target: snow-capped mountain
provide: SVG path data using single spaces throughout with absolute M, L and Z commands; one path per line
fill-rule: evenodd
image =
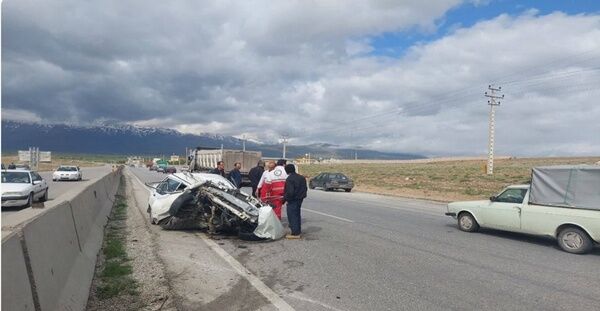
M 186 134 L 170 129 L 144 127 L 105 121 L 100 124 L 82 126 L 69 124 L 41 124 L 2 120 L 2 152 L 13 152 L 17 150 L 25 150 L 32 146 L 38 147 L 42 150 L 63 153 L 125 154 L 132 155 L 157 155 L 184 154 L 186 148 L 203 147 L 219 148 L 222 144 L 225 149 L 242 149 L 242 140 L 234 137 L 208 133 L 199 135 Z M 287 152 L 287 157 L 298 157 L 310 152 L 313 157 L 323 157 L 350 158 L 354 156 L 354 150 L 341 148 L 328 144 L 313 144 L 301 146 L 288 145 Z M 402 159 L 423 158 L 419 155 L 398 153 L 387 153 L 369 150 L 359 150 L 359 157 L 377 159 Z M 261 151 L 265 157 L 281 157 L 281 146 L 265 144 L 247 140 L 245 149 Z

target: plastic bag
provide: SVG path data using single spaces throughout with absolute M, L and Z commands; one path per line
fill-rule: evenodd
M 266 205 L 261 207 L 259 211 L 258 224 L 254 232 L 257 237 L 275 240 L 279 239 L 283 237 L 285 233 L 283 226 L 280 221 L 275 214 L 271 206 Z

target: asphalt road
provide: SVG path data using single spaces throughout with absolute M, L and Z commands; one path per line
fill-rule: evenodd
M 59 201 L 61 196 L 68 192 L 81 192 L 86 186 L 109 173 L 113 168 L 109 165 L 104 166 L 94 167 L 81 167 L 83 180 L 81 181 L 60 181 L 56 182 L 52 181 L 52 172 L 40 172 L 40 174 L 49 186 L 49 200 L 44 203 L 35 203 L 34 209 L 43 205 L 50 206 Z M 31 216 L 35 215 L 32 208 L 12 207 L 3 207 L 1 215 L 2 219 L 2 226 L 13 226 L 27 219 Z
M 219 240 L 219 246 L 235 259 L 296 310 L 598 310 L 600 303 L 600 249 L 588 255 L 573 255 L 560 251 L 553 240 L 492 230 L 484 230 L 479 233 L 459 232 L 453 219 L 443 215 L 445 206 L 437 203 L 358 193 L 328 192 L 313 190 L 303 204 L 303 226 L 304 238 L 300 240 L 283 240 L 266 243 L 253 243 L 232 239 Z M 143 182 L 159 181 L 165 175 L 141 169 L 132 169 Z M 189 238 L 189 232 L 178 232 L 182 239 Z

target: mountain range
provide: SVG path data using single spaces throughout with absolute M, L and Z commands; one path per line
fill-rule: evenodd
M 199 135 L 185 134 L 175 130 L 160 128 L 142 127 L 125 124 L 107 124 L 86 126 L 63 124 L 45 124 L 2 120 L 1 144 L 3 153 L 21 150 L 26 150 L 31 146 L 39 147 L 41 151 L 50 151 L 60 153 L 115 154 L 130 155 L 167 155 L 176 154 L 183 155 L 187 148 L 203 147 L 210 148 L 242 149 L 242 140 L 231 136 L 204 133 Z M 353 158 L 356 151 L 358 157 L 364 159 L 413 159 L 426 157 L 417 154 L 382 152 L 373 150 L 341 148 L 334 145 L 321 143 L 306 145 L 287 145 L 287 158 L 301 157 L 308 153 L 314 158 L 333 158 L 344 159 Z M 264 157 L 280 157 L 282 153 L 282 147 L 278 144 L 265 144 L 246 140 L 246 150 L 262 151 Z

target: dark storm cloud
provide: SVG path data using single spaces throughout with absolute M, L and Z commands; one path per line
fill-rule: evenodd
M 595 15 L 570 16 L 559 13 L 544 16 L 528 13 L 514 17 L 503 15 L 454 32 L 433 42 L 424 42 L 407 50 L 406 58 L 394 59 L 372 56 L 368 36 L 416 29 L 435 30 L 435 20 L 461 1 L 424 1 L 380 2 L 363 0 L 331 2 L 285 1 L 175 1 L 150 3 L 146 1 L 8 1 L 2 3 L 2 117 L 60 122 L 87 123 L 108 119 L 142 125 L 169 127 L 192 133 L 207 132 L 235 135 L 246 134 L 250 137 L 273 141 L 282 133 L 291 133 L 297 143 L 321 141 L 379 149 L 421 152 L 427 154 L 472 154 L 485 152 L 487 109 L 482 92 L 493 77 L 526 77 L 521 68 L 540 67 L 549 72 L 584 69 L 600 61 L 589 54 L 573 68 L 552 61 L 570 54 L 575 61 L 585 52 L 599 47 L 600 18 Z M 499 140 L 530 123 L 533 137 L 519 137 L 517 145 L 500 145 L 507 153 L 532 154 L 523 150 L 528 143 L 546 141 L 554 145 L 545 147 L 541 143 L 537 153 L 569 146 L 573 154 L 600 152 L 599 147 L 584 147 L 599 142 L 585 133 L 597 132 L 598 111 L 588 108 L 591 87 L 600 83 L 598 73 L 592 71 L 587 76 L 579 75 L 507 85 L 507 97 L 511 94 L 511 118 L 499 112 L 498 119 L 511 129 L 499 134 Z M 543 120 L 551 118 L 549 111 L 539 109 L 552 106 L 553 113 L 579 122 L 583 128 L 577 135 L 567 128 L 557 132 L 546 122 L 528 123 L 528 114 L 538 112 Z M 576 108 L 588 112 L 577 115 L 566 114 Z M 542 137 L 544 131 L 556 133 L 552 138 Z M 566 101 L 572 106 L 568 109 L 558 103 Z M 540 26 L 548 28 L 546 32 L 538 32 Z

